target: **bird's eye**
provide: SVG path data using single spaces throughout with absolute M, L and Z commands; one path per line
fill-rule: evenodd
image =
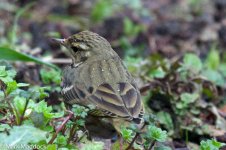
M 74 52 L 78 52 L 79 50 L 79 48 L 74 46 L 71 47 L 71 48 Z

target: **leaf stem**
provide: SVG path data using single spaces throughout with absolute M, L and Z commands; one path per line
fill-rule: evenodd
M 87 129 L 86 131 L 84 131 L 83 135 L 76 141 L 79 142 L 80 142 L 84 136 L 88 133 Z
M 127 150 L 129 150 L 133 145 L 133 144 L 139 135 L 139 133 L 137 132 L 134 137 L 132 141 L 131 141 L 129 145 L 126 149 Z
M 19 124 L 20 125 L 21 125 L 24 118 L 24 115 L 28 105 L 29 101 L 29 99 L 26 99 L 26 103 L 25 104 L 24 109 L 20 117 Z
M 136 133 L 133 139 L 130 143 L 128 147 L 125 149 L 128 150 L 133 146 L 133 144 L 137 138 L 140 134 L 141 133 L 137 132 Z M 139 129 L 142 130 L 146 125 L 146 123 L 144 123 L 142 127 Z
M 72 128 L 71 128 L 69 137 L 67 141 L 67 144 L 69 144 L 75 133 L 77 125 L 75 124 L 73 124 Z
M 154 140 L 152 141 L 151 142 L 151 143 L 148 149 L 149 150 L 151 150 L 153 147 L 156 141 Z

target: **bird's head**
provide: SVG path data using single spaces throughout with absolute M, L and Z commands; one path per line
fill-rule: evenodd
M 66 39 L 53 39 L 58 43 L 59 43 L 67 48 L 70 52 L 74 63 L 78 63 L 86 60 L 94 56 L 101 56 L 106 55 L 104 56 L 114 55 L 114 52 L 111 47 L 108 41 L 99 35 L 95 33 L 88 31 L 83 31 L 69 37 Z

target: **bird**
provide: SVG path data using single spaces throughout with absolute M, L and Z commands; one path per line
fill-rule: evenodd
M 118 55 L 112 48 L 109 42 L 104 38 L 98 34 L 90 31 L 82 31 L 65 39 L 53 39 L 58 43 L 64 46 L 69 52 L 73 62 L 63 70 L 62 77 L 61 92 L 64 98 L 64 102 L 70 105 L 76 104 L 87 107 L 92 106 L 92 110 L 87 114 L 98 117 L 108 118 L 118 133 L 120 131 L 121 126 L 127 126 L 132 123 L 136 124 L 140 129 L 144 122 L 143 115 L 144 117 L 144 107 L 139 90 L 138 86 L 135 80 L 129 72 L 121 59 Z

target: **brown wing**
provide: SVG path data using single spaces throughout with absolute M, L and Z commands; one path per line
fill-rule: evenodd
M 141 117 L 142 113 L 142 107 L 143 107 L 141 103 L 140 94 L 137 88 L 133 85 L 129 83 L 122 82 L 117 84 L 118 88 L 119 89 L 115 91 L 110 85 L 106 83 L 102 84 L 95 89 L 91 87 L 85 90 L 75 86 L 64 88 L 62 93 L 66 101 L 67 102 L 71 104 L 75 103 L 79 103 L 81 104 L 87 100 L 88 100 L 90 104 L 93 104 L 105 114 L 105 115 L 113 117 L 117 116 L 132 120 L 133 118 L 137 118 Z
M 118 86 L 118 91 L 116 91 L 108 84 L 103 84 L 99 86 L 96 90 L 88 99 L 94 103 L 100 108 L 105 111 L 110 112 L 120 117 L 126 118 L 130 118 L 131 119 L 135 117 L 138 117 L 141 110 L 141 102 L 139 92 L 129 83 L 119 83 Z

